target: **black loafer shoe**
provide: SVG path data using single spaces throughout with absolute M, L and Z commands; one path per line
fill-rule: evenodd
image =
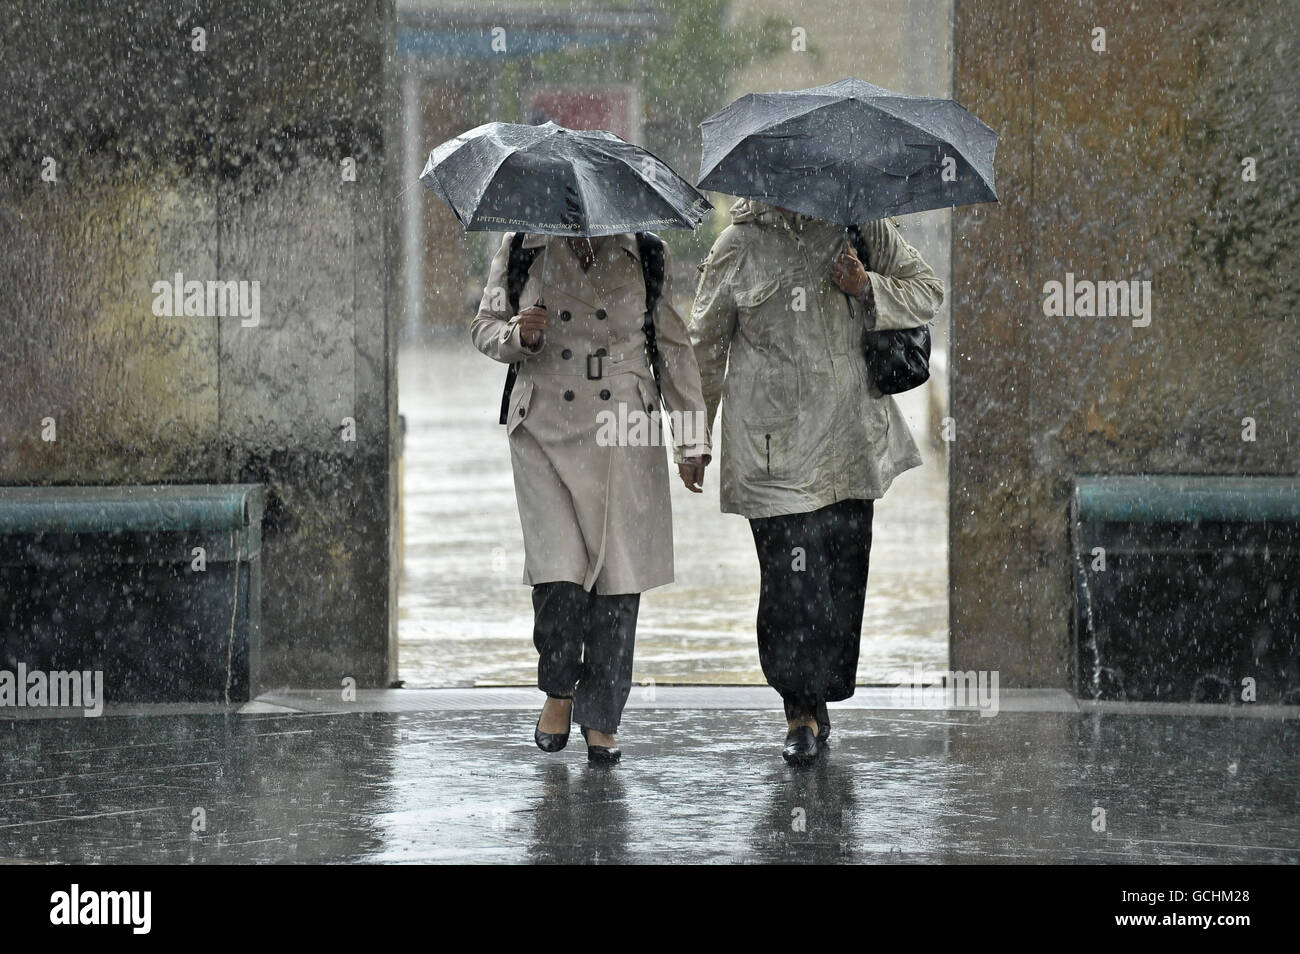
M 817 736 L 809 726 L 800 725 L 788 733 L 782 755 L 786 762 L 793 765 L 805 765 L 814 761 L 819 753 L 819 746 Z
M 612 765 L 621 760 L 621 749 L 617 747 L 609 747 L 592 745 L 588 741 L 588 762 L 597 764 Z M 588 737 L 588 729 L 584 725 L 581 730 L 585 741 Z

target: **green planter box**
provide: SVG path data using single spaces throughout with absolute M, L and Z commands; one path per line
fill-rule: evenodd
M 1075 580 L 1074 634 L 1079 668 L 1078 690 L 1082 698 L 1154 701 L 1242 702 L 1277 703 L 1300 704 L 1300 657 L 1297 653 L 1300 605 L 1300 477 L 1160 476 L 1077 477 L 1071 508 Z
M 261 534 L 264 496 L 262 484 L 95 487 L 0 487 L 0 669 L 52 672 L 101 670 L 107 702 L 235 702 L 247 700 L 256 678 L 259 657 Z

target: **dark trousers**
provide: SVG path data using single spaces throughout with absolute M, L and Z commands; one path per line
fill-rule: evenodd
M 535 613 L 534 642 L 539 654 L 538 687 L 550 696 L 573 696 L 573 719 L 578 725 L 611 735 L 617 731 L 632 684 L 634 641 L 640 594 L 599 595 L 571 582 L 536 583 L 531 591 Z
M 750 520 L 760 565 L 761 587 L 757 619 L 757 634 L 760 662 L 767 681 L 783 698 L 787 719 L 815 718 L 828 724 L 825 703 L 849 698 L 854 692 L 868 571 L 874 500 L 845 500 L 811 512 Z

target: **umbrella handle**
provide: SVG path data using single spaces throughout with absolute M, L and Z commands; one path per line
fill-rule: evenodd
M 841 291 L 846 302 L 846 306 L 850 320 L 855 318 L 851 298 L 848 293 Z M 851 238 L 849 227 L 845 226 L 844 237 L 846 248 L 852 248 L 853 244 Z M 841 255 L 845 253 L 841 252 Z
M 543 301 L 543 296 L 545 284 L 550 242 L 549 238 L 543 247 L 541 269 L 539 275 L 539 285 L 537 297 L 536 306 L 545 308 Z

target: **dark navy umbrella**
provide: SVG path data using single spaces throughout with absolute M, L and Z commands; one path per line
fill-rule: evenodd
M 467 230 L 508 231 L 579 236 L 596 236 L 671 228 L 695 228 L 711 207 L 703 195 L 657 157 L 607 131 L 569 129 L 550 122 L 537 126 L 497 123 L 482 125 L 436 147 L 419 179 L 448 204 Z
M 703 142 L 699 187 L 758 200 L 847 226 L 894 215 L 965 204 L 998 201 L 993 184 L 993 161 L 998 135 L 955 101 L 899 94 L 852 78 L 799 91 L 747 94 L 701 123 Z

